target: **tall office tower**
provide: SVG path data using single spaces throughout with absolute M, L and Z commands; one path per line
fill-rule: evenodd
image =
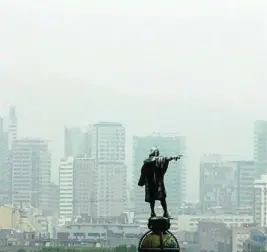
M 12 203 L 15 205 L 19 205 L 24 202 L 29 204 L 42 210 L 46 213 L 50 208 L 49 202 L 50 194 L 51 166 L 51 155 L 48 149 L 48 146 L 46 142 L 42 140 L 24 139 L 16 140 L 13 144 L 12 156 L 13 160 L 12 183 Z
M 94 196 L 96 192 L 95 187 L 96 189 L 96 182 L 95 163 L 95 159 L 84 157 L 74 159 L 73 174 L 73 195 L 74 199 L 73 208 L 74 216 L 80 216 L 84 214 L 91 216 L 95 218 L 96 209 L 96 205 L 94 200 Z
M 9 141 L 9 150 L 13 149 L 12 148 L 13 143 L 17 140 L 17 125 L 16 108 L 14 107 L 12 107 L 10 108 L 9 117 L 8 131 L 9 137 L 8 135 Z
M 148 206 L 146 202 L 144 202 L 145 190 L 137 185 L 140 175 L 140 171 L 144 160 L 148 157 L 150 149 L 154 146 L 158 147 L 161 155 L 166 156 L 171 156 L 181 154 L 185 155 L 186 149 L 185 142 L 185 138 L 174 134 L 153 134 L 155 135 L 141 137 L 135 136 L 133 139 L 133 158 L 134 194 L 134 198 L 135 210 L 136 214 L 140 214 L 147 210 Z M 170 162 L 169 167 L 165 176 L 165 185 L 167 193 L 167 199 L 169 210 L 173 213 L 177 211 L 185 198 L 186 190 L 186 173 L 185 160 L 181 159 L 176 162 L 174 161 Z
M 8 132 L 4 132 L 3 120 L 4 119 L 0 118 L 0 204 L 10 204 L 11 202 L 11 185 L 10 187 L 11 179 L 11 171 L 9 164 L 9 160 L 8 139 Z
M 85 156 L 90 157 L 91 155 L 91 126 L 90 126 L 85 130 L 87 131 L 83 131 L 79 128 L 65 128 L 64 140 L 65 148 L 65 157 L 73 156 L 74 157 L 83 157 Z
M 96 161 L 97 191 L 96 197 L 97 217 L 113 217 L 118 216 L 125 211 L 127 203 L 127 190 L 126 186 L 127 174 L 125 163 L 125 129 L 122 124 L 113 122 L 101 122 L 92 126 L 92 156 Z
M 60 200 L 59 205 L 59 214 L 60 218 L 72 218 L 73 216 L 73 204 L 74 200 L 73 193 L 73 172 L 74 158 L 72 157 L 66 157 L 68 158 L 63 158 L 60 160 L 59 173 L 59 196 Z
M 255 180 L 254 185 L 254 197 L 253 212 L 254 222 L 262 227 L 266 227 L 267 225 L 267 196 L 266 198 L 267 192 L 267 175 L 262 175 L 260 178 L 260 179 Z
M 267 121 L 263 121 L 257 120 L 259 121 L 255 121 L 254 126 L 254 160 L 260 162 L 267 162 Z

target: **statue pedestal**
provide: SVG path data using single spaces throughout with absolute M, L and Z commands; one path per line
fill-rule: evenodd
M 151 231 L 158 232 L 163 232 L 169 230 L 170 226 L 170 219 L 163 217 L 153 217 L 148 220 L 148 227 Z

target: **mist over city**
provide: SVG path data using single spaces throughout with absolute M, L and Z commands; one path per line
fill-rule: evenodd
M 0 251 L 33 251 L 74 248 L 78 250 L 137 251 L 144 252 L 152 247 L 158 249 L 171 248 L 175 251 L 216 252 L 246 252 L 267 251 L 266 239 L 267 235 L 267 104 L 266 100 L 267 38 L 267 2 L 262 0 L 246 1 L 173 1 L 126 1 L 0 0 L 0 229 Z M 169 228 L 160 231 L 163 236 L 159 235 L 159 224 Z

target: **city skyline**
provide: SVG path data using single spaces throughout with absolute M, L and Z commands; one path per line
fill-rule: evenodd
M 87 126 L 81 127 L 72 124 L 73 127 L 67 127 L 65 123 L 61 131 L 61 137 L 62 147 L 53 140 L 45 139 L 46 143 L 47 142 L 52 153 L 52 167 L 51 171 L 52 177 L 52 181 L 58 185 L 58 173 L 59 161 L 64 155 L 64 129 L 69 128 L 86 129 L 95 122 L 89 124 L 88 122 Z M 187 153 L 186 158 L 188 173 L 187 179 L 194 182 L 197 186 L 199 184 L 198 175 L 193 178 L 190 176 L 191 172 L 190 168 L 195 169 L 195 174 L 199 174 L 199 162 L 202 156 L 208 153 L 219 153 L 214 150 L 209 151 L 204 151 L 197 156 L 193 155 L 195 158 L 192 163 L 192 147 L 190 143 L 191 138 L 186 135 L 187 141 Z M 127 174 L 131 174 L 132 168 L 132 152 L 133 138 L 137 135 L 132 132 L 129 133 L 129 131 L 126 126 L 126 161 L 127 169 L 130 170 Z M 242 155 L 235 155 L 230 152 L 226 153 L 225 155 L 221 152 L 220 154 L 224 156 L 229 160 L 252 160 L 253 154 L 252 145 L 250 147 L 251 151 L 248 156 Z M 194 201 L 198 200 L 198 194 L 188 185 L 192 183 L 188 181 L 187 186 L 187 192 L 188 200 L 192 200 Z M 18 124 L 18 133 L 20 138 L 23 138 L 27 136 L 22 137 L 20 131 L 21 125 L 23 125 L 23 122 L 20 118 L 20 114 L 17 111 Z M 151 130 L 145 133 L 138 136 L 149 136 L 155 134 L 155 130 Z M 43 139 L 45 138 L 35 137 L 28 135 L 27 137 L 30 139 Z M 160 134 L 174 134 L 178 135 L 179 133 L 163 132 Z M 132 177 L 128 175 L 127 180 L 131 182 Z M 61 155 L 57 152 L 53 151 L 56 149 L 61 151 Z M 250 129 L 250 134 L 253 135 L 253 129 L 254 128 Z M 15 110 L 22 112 L 17 106 Z M 254 139 L 255 138 L 251 137 L 251 143 L 252 144 Z M 5 122 L 5 128 L 9 128 Z M 40 133 L 44 129 L 39 128 Z M 253 122 L 251 122 L 251 127 L 253 127 Z M 144 153 L 144 157 L 148 154 Z M 101 121 L 108 121 L 106 120 L 98 120 Z

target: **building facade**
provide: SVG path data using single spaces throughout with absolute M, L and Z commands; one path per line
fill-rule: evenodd
M 160 149 L 160 154 L 164 156 L 170 156 L 182 154 L 184 155 L 186 151 L 185 138 L 174 134 L 153 134 L 155 135 L 141 137 L 135 136 L 133 139 L 133 176 L 134 186 L 133 184 L 135 210 L 136 214 L 141 214 L 148 210 L 148 204 L 144 201 L 145 197 L 145 193 L 144 188 L 142 188 L 137 185 L 140 175 L 141 168 L 144 160 L 148 157 L 150 149 L 156 146 Z M 184 159 L 181 159 L 176 162 L 174 161 L 170 162 L 168 170 L 165 176 L 165 185 L 167 193 L 167 198 L 169 210 L 173 213 L 178 211 L 179 207 L 185 199 L 186 193 L 186 168 Z

